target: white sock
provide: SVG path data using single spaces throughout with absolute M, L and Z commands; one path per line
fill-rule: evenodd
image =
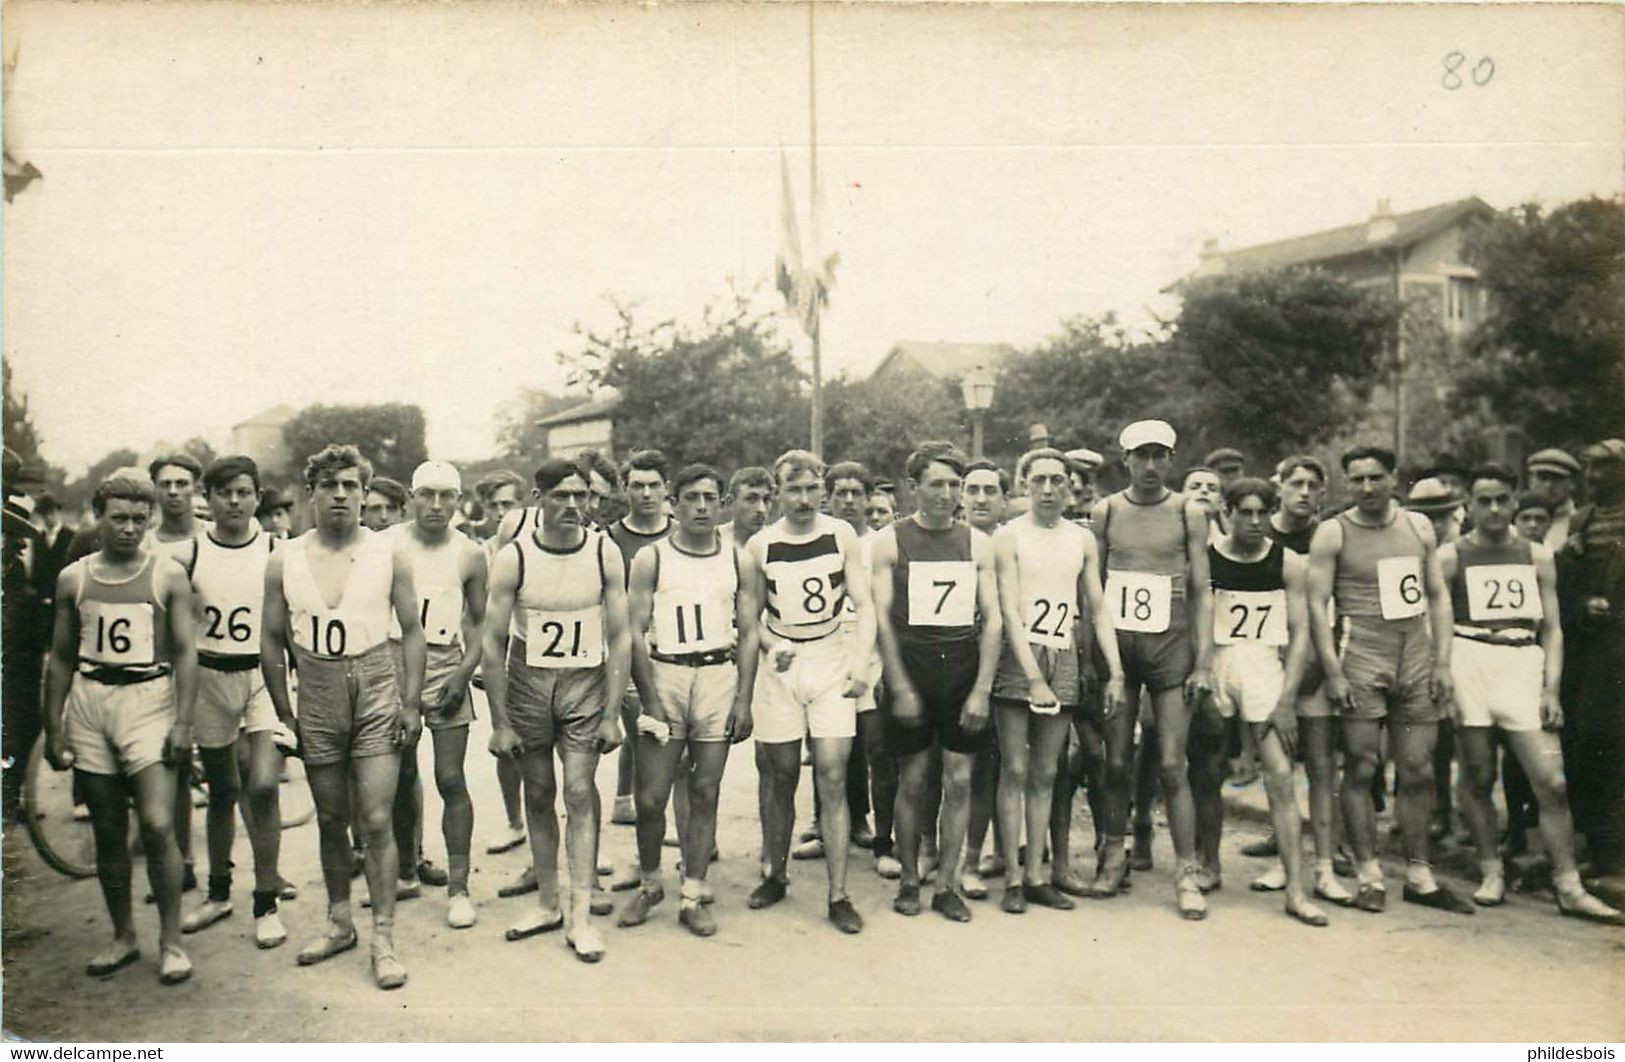
M 1408 863 L 1406 873 L 1407 884 L 1419 891 L 1425 893 L 1435 891 L 1438 887 L 1433 875 L 1431 865 L 1425 861 L 1413 860 Z

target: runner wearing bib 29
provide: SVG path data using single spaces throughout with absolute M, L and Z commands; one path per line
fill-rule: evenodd
M 491 572 L 482 668 L 493 725 L 491 754 L 519 760 L 539 906 L 508 929 L 505 937 L 513 942 L 566 926 L 558 901 L 555 749 L 562 762 L 572 906 L 566 940 L 579 960 L 596 963 L 604 954 L 604 941 L 589 921 L 597 864 L 598 813 L 594 779 L 600 756 L 617 748 L 622 739 L 617 707 L 629 675 L 630 651 L 624 570 L 619 550 L 601 533 L 586 526 L 590 492 L 588 477 L 575 463 L 558 458 L 546 460 L 534 474 L 541 528 L 528 530 L 498 552 Z
M 307 460 L 303 476 L 316 527 L 274 552 L 266 567 L 265 624 L 261 640 L 261 670 L 278 716 L 297 732 L 318 817 L 323 875 L 329 899 L 328 924 L 323 936 L 298 954 L 300 965 L 313 965 L 357 946 L 350 904 L 351 858 L 347 833 L 353 810 L 363 837 L 367 882 L 373 906 L 372 970 L 379 989 L 404 986 L 408 973 L 394 952 L 393 931 L 398 854 L 391 823 L 401 749 L 414 743 L 420 731 L 425 642 L 409 563 L 388 536 L 363 529 L 358 519 L 373 469 L 354 446 L 332 444 Z M 292 651 L 300 677 L 297 720 L 289 701 L 286 655 Z M 399 680 L 388 638 L 392 616 L 400 626 L 403 667 Z
M 1434 797 L 1433 755 L 1438 721 L 1451 697 L 1452 612 L 1448 588 L 1440 571 L 1433 527 L 1424 514 L 1406 512 L 1394 498 L 1396 461 L 1393 453 L 1373 445 L 1348 450 L 1340 460 L 1355 507 L 1317 526 L 1310 545 L 1310 616 L 1317 654 L 1326 673 L 1326 696 L 1341 718 L 1346 761 L 1340 797 L 1357 863 L 1355 907 L 1372 913 L 1386 909 L 1386 893 L 1376 852 L 1375 811 L 1370 783 L 1380 770 L 1384 723 L 1398 778 L 1396 813 L 1408 862 L 1404 900 L 1469 915 L 1474 906 L 1436 883 L 1430 867 L 1428 829 Z M 1334 599 L 1344 629 L 1340 646 L 1334 637 L 1328 604 Z
M 1558 615 L 1557 572 L 1550 549 L 1517 536 L 1512 529 L 1517 487 L 1515 474 L 1503 467 L 1490 464 L 1470 474 L 1468 500 L 1474 530 L 1440 549 L 1440 567 L 1451 592 L 1455 622 L 1451 664 L 1455 695 L 1453 708 L 1466 780 L 1463 808 L 1478 851 L 1483 881 L 1472 900 L 1482 907 L 1504 903 L 1506 888 L 1496 835 L 1496 813 L 1491 799 L 1496 779 L 1495 729 L 1500 729 L 1527 775 L 1540 809 L 1539 825 L 1551 865 L 1558 910 L 1565 915 L 1614 924 L 1625 922 L 1621 913 L 1585 891 L 1575 862 L 1573 832 L 1559 734 L 1564 722 L 1559 697 L 1563 668 L 1563 634 Z
M 1197 864 L 1195 811 L 1188 780 L 1187 749 L 1193 717 L 1211 694 L 1212 617 L 1207 549 L 1209 522 L 1205 511 L 1165 485 L 1177 441 L 1173 427 L 1160 420 L 1141 420 L 1125 427 L 1118 438 L 1131 478 L 1130 486 L 1095 503 L 1091 524 L 1105 554 L 1106 606 L 1111 612 L 1124 671 L 1129 706 L 1137 705 L 1142 687 L 1150 694 L 1156 723 L 1160 776 L 1178 868 L 1175 884 L 1177 908 L 1187 919 L 1202 919 L 1206 913 Z M 1128 869 L 1112 848 L 1120 849 L 1129 806 L 1135 711 L 1110 711 L 1105 716 L 1107 799 L 1102 801 L 1106 858 L 1116 873 L 1095 894 L 1109 897 L 1121 889 Z
M 1092 532 L 1062 518 L 1072 496 L 1069 463 L 1060 451 L 1046 448 L 1028 452 L 1019 459 L 1017 479 L 1026 484 L 1030 511 L 998 529 L 993 539 L 1006 640 L 992 690 L 1002 762 L 996 800 L 1007 877 L 1001 905 L 1007 913 L 1021 913 L 1030 902 L 1061 909 L 1074 907 L 1068 895 L 1085 895 L 1090 891 L 1058 854 L 1049 882 L 1042 881 L 1042 844 L 1028 843 L 1025 869 L 1019 859 L 1023 822 L 1029 839 L 1049 835 L 1055 777 L 1064 752 L 1069 727 L 1082 699 L 1076 633 L 1087 614 L 1110 673 L 1103 694 L 1112 714 L 1122 711 L 1125 691 L 1115 631 L 1101 586 L 1099 552 Z M 1121 837 L 1107 848 L 1121 861 L 1124 853 Z
M 917 512 L 877 532 L 871 550 L 871 578 L 885 676 L 880 709 L 884 713 L 888 746 L 898 761 L 899 783 L 895 822 L 902 875 L 893 909 L 906 916 L 919 914 L 921 829 L 933 747 L 942 748 L 942 796 L 938 850 L 941 858 L 932 908 L 953 922 L 968 922 L 972 916 L 961 893 L 960 865 L 968 821 L 971 773 L 976 755 L 989 739 L 990 696 L 1004 633 L 992 542 L 987 535 L 954 519 L 960 502 L 966 459 L 951 443 L 923 443 L 906 460 L 905 475 L 916 500 Z

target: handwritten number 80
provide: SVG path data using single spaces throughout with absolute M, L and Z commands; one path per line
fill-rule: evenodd
M 1467 63 L 1467 55 L 1458 51 L 1452 51 L 1443 58 L 1444 73 L 1441 82 L 1444 88 L 1452 91 L 1461 88 L 1465 83 L 1459 71 Z M 1469 75 L 1473 84 L 1479 87 L 1487 85 L 1495 74 L 1495 65 L 1492 58 L 1485 56 L 1472 66 Z

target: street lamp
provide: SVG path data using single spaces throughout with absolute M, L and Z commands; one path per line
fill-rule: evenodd
M 973 458 L 983 458 L 984 432 L 984 421 L 987 410 L 992 406 L 996 383 L 994 375 L 983 366 L 979 365 L 965 375 L 962 381 L 962 392 L 966 409 L 971 413 L 973 424 Z

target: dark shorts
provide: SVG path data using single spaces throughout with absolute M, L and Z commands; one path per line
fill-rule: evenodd
M 508 688 L 507 703 L 509 722 L 527 751 L 560 747 L 567 751 L 596 752 L 596 739 L 608 699 L 606 667 L 552 669 L 531 667 L 524 663 L 525 646 L 522 640 L 512 638 L 507 663 Z
M 1153 693 L 1181 687 L 1189 676 L 1195 662 L 1189 619 L 1189 601 L 1183 597 L 1172 600 L 1169 629 L 1158 633 L 1128 632 L 1118 631 L 1117 638 L 1127 688 L 1131 695 L 1142 685 Z
M 1029 644 L 1039 670 L 1061 705 L 1070 711 L 1079 703 L 1079 654 L 1076 648 L 1059 649 L 1033 644 Z M 992 697 L 1007 702 L 1027 702 L 1030 697 L 1030 684 L 1024 671 L 1008 644 L 1003 648 L 993 684 Z
M 880 705 L 884 718 L 886 746 L 896 756 L 912 755 L 930 749 L 935 743 L 949 751 L 971 755 L 979 751 L 990 741 L 991 723 L 974 734 L 966 733 L 959 724 L 964 703 L 974 689 L 979 663 L 979 643 L 975 639 L 939 645 L 917 645 L 901 642 L 900 652 L 905 670 L 921 701 L 923 715 L 916 726 L 904 726 L 896 721 L 889 692 L 883 689 Z
M 1340 666 L 1351 688 L 1353 708 L 1342 717 L 1360 720 L 1378 720 L 1386 718 L 1399 723 L 1437 723 L 1443 716 L 1443 708 L 1432 700 L 1431 689 L 1433 646 L 1425 615 L 1397 622 L 1359 616 L 1347 618 L 1340 653 Z
M 387 640 L 356 656 L 335 659 L 316 656 L 294 645 L 293 652 L 298 671 L 297 721 L 303 759 L 307 766 L 322 766 L 365 757 L 399 753 L 396 738 L 401 706 L 392 647 Z

